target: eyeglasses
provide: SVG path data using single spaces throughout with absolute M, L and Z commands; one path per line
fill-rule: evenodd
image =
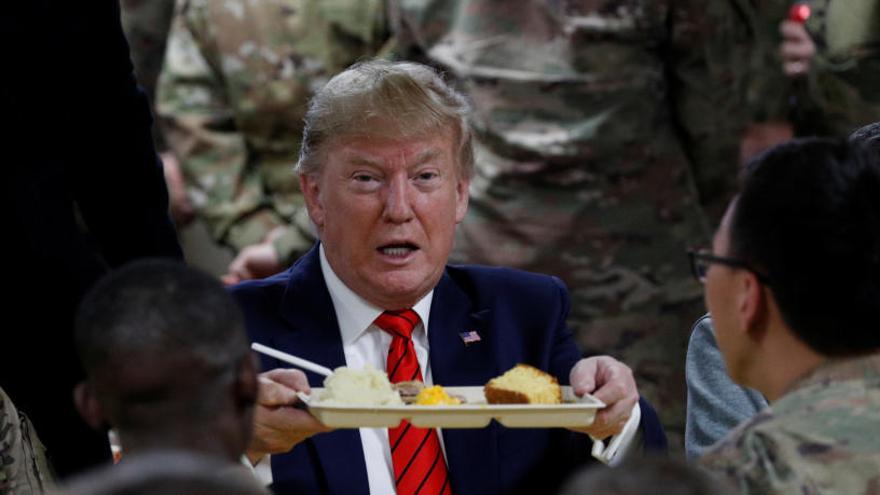
M 697 250 L 689 249 L 687 252 L 689 257 L 693 275 L 700 283 L 706 283 L 706 277 L 709 267 L 713 263 L 722 264 L 731 267 L 746 270 L 751 272 L 757 277 L 759 281 L 766 285 L 770 286 L 770 281 L 769 277 L 752 268 L 745 262 L 732 258 L 716 256 L 709 251 L 704 249 Z

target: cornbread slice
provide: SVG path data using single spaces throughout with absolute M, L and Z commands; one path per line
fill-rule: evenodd
M 496 404 L 511 403 L 546 404 L 561 404 L 562 396 L 561 389 L 556 378 L 534 367 L 524 364 L 519 364 L 500 376 L 492 379 L 484 386 L 484 393 L 488 403 Z

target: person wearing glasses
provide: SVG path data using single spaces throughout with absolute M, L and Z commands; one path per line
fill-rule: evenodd
M 687 405 L 685 436 L 685 448 L 688 459 L 695 459 L 706 449 L 718 441 L 734 427 L 758 413 L 768 405 L 766 398 L 757 391 L 734 383 L 728 374 L 716 341 L 711 315 L 706 314 L 694 324 L 688 346 L 686 363 Z M 880 121 L 858 129 L 849 136 L 850 143 L 866 146 L 876 155 L 880 155 Z M 693 274 L 698 280 L 702 280 L 711 261 L 730 264 L 730 260 L 711 258 L 705 253 L 699 255 L 695 252 L 690 255 Z
M 768 403 L 765 397 L 756 390 L 738 385 L 729 376 L 716 340 L 711 314 L 706 314 L 695 323 L 692 330 L 687 352 L 686 363 L 687 403 L 685 433 L 685 451 L 688 459 L 695 459 L 735 427 L 767 407 Z M 693 275 L 703 284 L 710 263 L 719 263 L 734 267 L 742 267 L 736 261 L 711 255 L 708 251 L 689 251 Z
M 880 471 L 880 359 L 880 334 L 874 330 L 880 317 L 880 168 L 877 151 L 860 144 L 812 138 L 782 144 L 759 156 L 745 169 L 740 194 L 732 201 L 715 235 L 712 249 L 690 253 L 695 275 L 704 283 L 705 297 L 726 369 L 735 383 L 758 390 L 771 405 L 737 427 L 700 457 L 699 463 L 743 493 L 862 493 Z
M 696 459 L 701 453 L 714 444 L 736 426 L 754 416 L 768 405 L 766 398 L 756 390 L 738 385 L 729 376 L 717 344 L 711 317 L 708 313 L 702 317 L 694 324 L 689 342 L 685 367 L 687 388 L 687 403 L 685 433 L 685 452 L 689 460 Z

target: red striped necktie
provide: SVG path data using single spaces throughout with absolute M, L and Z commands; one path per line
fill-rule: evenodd
M 451 495 L 447 469 L 436 430 L 414 427 L 407 421 L 403 421 L 399 426 L 388 430 L 393 463 L 397 495 Z M 414 329 L 420 320 L 418 314 L 408 308 L 404 310 L 386 311 L 375 320 L 376 325 L 393 336 L 386 363 L 386 368 L 391 383 L 397 383 L 402 381 L 423 380 L 417 357 L 411 336 Z

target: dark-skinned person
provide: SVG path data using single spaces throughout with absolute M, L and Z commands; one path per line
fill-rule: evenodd
M 84 419 L 97 430 L 112 428 L 118 434 L 122 450 L 122 460 L 158 449 L 175 449 L 209 455 L 246 469 L 240 462 L 251 437 L 257 389 L 256 365 L 250 353 L 241 311 L 225 290 L 219 280 L 178 263 L 159 260 L 147 260 L 130 264 L 102 279 L 82 302 L 76 321 L 76 347 L 88 377 L 75 388 L 75 402 Z

